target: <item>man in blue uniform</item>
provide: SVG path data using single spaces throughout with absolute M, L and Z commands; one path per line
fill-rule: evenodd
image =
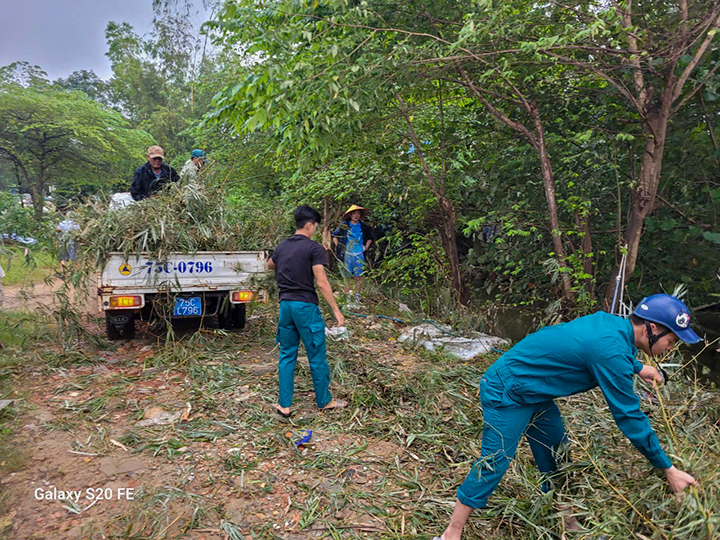
M 317 407 L 324 410 L 347 407 L 346 401 L 332 397 L 329 390 L 330 372 L 326 357 L 325 323 L 318 306 L 318 298 L 315 288 L 315 280 L 322 295 L 333 312 L 339 326 L 344 326 L 344 318 L 338 307 L 325 272 L 327 261 L 326 253 L 322 246 L 310 239 L 317 233 L 320 215 L 316 209 L 302 204 L 294 212 L 296 231 L 294 235 L 280 243 L 267 263 L 268 269 L 274 269 L 280 294 L 280 307 L 277 336 L 280 347 L 279 366 L 279 402 L 275 407 L 278 414 L 284 417 L 290 417 L 294 390 L 294 373 L 301 338 L 305 346 L 314 387 Z
M 690 327 L 690 312 L 683 302 L 671 295 L 657 294 L 643 299 L 629 320 L 602 312 L 579 318 L 571 322 L 548 327 L 528 336 L 500 357 L 484 374 L 480 383 L 480 394 L 484 421 L 481 455 L 458 490 L 456 504 L 450 523 L 440 539 L 445 540 L 460 540 L 463 527 L 473 509 L 483 508 L 505 473 L 523 435 L 527 438 L 536 463 L 541 472 L 551 474 L 557 469 L 556 456 L 566 437 L 560 413 L 554 399 L 587 391 L 599 386 L 620 429 L 653 466 L 664 470 L 671 489 L 676 493 L 697 482 L 692 476 L 675 468 L 662 449 L 633 389 L 633 376 L 637 375 L 650 384 L 662 382 L 662 376 L 654 367 L 642 364 L 635 358 L 639 349 L 649 354 L 661 354 L 671 350 L 678 339 L 690 345 L 701 340 Z M 542 490 L 550 489 L 546 482 Z

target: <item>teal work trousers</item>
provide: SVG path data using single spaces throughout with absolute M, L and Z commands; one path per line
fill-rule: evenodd
M 329 390 L 330 372 L 326 357 L 325 324 L 318 306 L 312 303 L 282 300 L 280 306 L 277 336 L 276 340 L 280 346 L 280 351 L 278 371 L 279 383 L 279 404 L 283 407 L 290 407 L 293 401 L 294 385 L 294 375 L 298 352 L 300 339 L 302 339 L 308 358 L 316 399 L 316 403 L 319 408 L 324 407 L 331 402 L 332 397 Z
M 462 503 L 476 509 L 485 507 L 490 496 L 499 484 L 516 452 L 519 442 L 523 435 L 527 437 L 536 465 L 540 471 L 552 477 L 557 468 L 558 459 L 567 459 L 561 452 L 565 450 L 567 439 L 560 412 L 554 401 L 550 401 L 529 405 L 518 404 L 508 397 L 502 379 L 492 365 L 481 379 L 480 390 L 481 403 L 483 408 L 483 430 L 481 450 L 481 457 L 476 461 L 466 479 L 458 489 L 457 498 Z M 547 480 L 542 486 L 544 493 L 550 489 L 550 484 Z

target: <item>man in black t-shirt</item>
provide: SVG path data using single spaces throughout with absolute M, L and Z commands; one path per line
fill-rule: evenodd
M 294 374 L 300 338 L 305 346 L 314 386 L 317 407 L 327 409 L 346 407 L 347 402 L 332 397 L 329 390 L 330 372 L 326 357 L 325 324 L 318 306 L 318 298 L 315 288 L 314 279 L 321 293 L 333 312 L 339 326 L 344 326 L 344 318 L 337 305 L 324 268 L 327 263 L 326 253 L 322 246 L 311 240 L 317 230 L 320 220 L 320 213 L 310 206 L 301 205 L 294 212 L 296 231 L 294 235 L 280 243 L 267 265 L 269 269 L 275 269 L 280 295 L 280 309 L 276 342 L 280 343 L 279 370 L 279 402 L 275 408 L 281 416 L 290 417 L 294 386 Z

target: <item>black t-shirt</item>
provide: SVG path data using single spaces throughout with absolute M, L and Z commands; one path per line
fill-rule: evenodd
M 322 246 L 303 235 L 296 234 L 280 243 L 273 254 L 272 259 L 276 267 L 276 278 L 280 293 L 280 300 L 297 301 L 318 304 L 318 297 L 315 289 L 313 272 L 312 267 L 316 265 L 327 265 L 326 252 Z

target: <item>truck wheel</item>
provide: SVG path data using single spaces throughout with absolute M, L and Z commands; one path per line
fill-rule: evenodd
M 222 307 L 218 310 L 217 317 L 217 324 L 218 328 L 225 330 L 231 330 L 234 326 L 235 307 L 229 304 L 224 311 Z
M 126 339 L 134 339 L 136 331 L 135 324 L 135 317 L 131 316 L 130 320 L 123 326 L 123 334 Z
M 234 327 L 238 329 L 243 329 L 246 324 L 246 304 L 237 304 L 234 309 L 234 312 L 232 313 L 234 321 Z
M 110 314 L 106 312 L 106 333 L 108 340 L 114 341 L 120 339 L 120 332 L 115 326 L 112 321 L 112 318 Z

